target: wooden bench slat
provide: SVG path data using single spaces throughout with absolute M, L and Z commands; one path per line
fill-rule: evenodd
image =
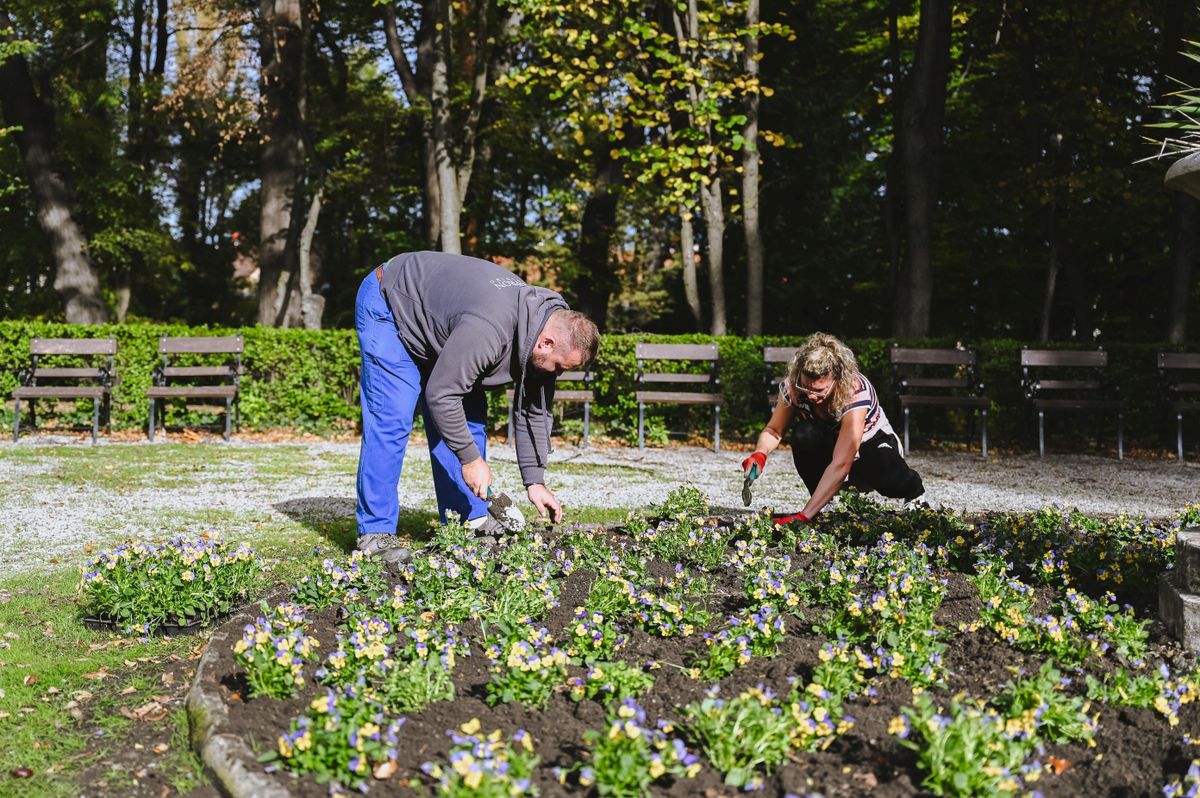
M 900 383 L 902 388 L 930 388 L 961 389 L 970 388 L 970 382 L 964 378 L 936 377 L 902 377 Z
M 1185 393 L 1200 392 L 1200 383 L 1178 383 L 1169 387 L 1173 392 L 1180 393 Z
M 212 386 L 151 386 L 147 392 L 147 396 L 153 398 L 221 398 L 232 397 L 237 394 L 237 387 L 232 385 L 216 385 Z
M 198 366 L 179 367 L 171 366 L 161 368 L 161 374 L 165 377 L 231 377 L 237 373 L 235 368 L 231 366 L 214 367 Z
M 35 380 L 46 378 L 81 378 L 100 379 L 105 377 L 108 373 L 103 369 L 92 367 L 39 367 L 33 370 L 32 376 Z
M 240 353 L 244 351 L 244 340 L 239 336 L 202 336 L 196 337 L 174 336 L 165 336 L 160 339 L 158 351 L 161 354 L 181 354 L 185 353 L 204 354 Z
M 781 363 L 790 363 L 798 349 L 794 347 L 773 347 L 764 347 L 763 354 L 764 363 L 774 364 Z
M 662 391 L 637 391 L 635 395 L 635 400 L 641 403 L 668 403 L 691 404 L 723 404 L 723 394 L 714 394 Z
M 12 391 L 15 399 L 55 398 L 98 398 L 110 392 L 106 386 L 19 386 Z
M 962 407 L 988 407 L 990 402 L 987 398 L 970 396 L 939 396 L 917 395 L 901 395 L 899 399 L 902 406 L 915 405 Z
M 1034 408 L 1055 409 L 1091 409 L 1122 410 L 1125 404 L 1120 400 L 1059 399 L 1033 399 Z
M 716 344 L 667 344 L 637 343 L 636 348 L 636 357 L 640 359 L 653 360 L 686 360 L 711 361 L 719 359 L 719 351 Z
M 38 356 L 47 355 L 114 355 L 117 350 L 116 340 L 112 338 L 102 339 L 94 338 L 90 339 L 56 338 L 31 338 L 29 354 Z
M 1092 380 L 1039 379 L 1035 381 L 1035 387 L 1039 390 L 1098 390 L 1102 387 L 1100 381 Z
M 1158 367 L 1164 369 L 1200 369 L 1200 353 L 1168 353 L 1160 352 L 1158 355 Z
M 974 350 L 967 349 L 963 350 L 952 348 L 919 348 L 891 347 L 890 356 L 892 364 L 909 365 L 975 365 L 976 357 Z
M 1200 401 L 1179 400 L 1171 404 L 1172 409 L 1177 412 L 1185 412 L 1200 411 Z
M 1061 367 L 1065 368 L 1080 367 L 1102 368 L 1107 366 L 1108 353 L 1103 350 L 1074 351 L 1070 350 L 1029 350 L 1021 350 L 1021 357 L 1020 362 L 1022 366 L 1041 367 Z
M 644 373 L 641 377 L 642 382 L 667 383 L 707 384 L 712 382 L 711 376 L 707 374 L 675 373 Z

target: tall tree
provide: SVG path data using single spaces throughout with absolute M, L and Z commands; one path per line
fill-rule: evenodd
M 0 100 L 8 124 L 19 128 L 15 135 L 35 202 L 38 222 L 49 241 L 54 268 L 54 287 L 64 304 L 64 316 L 67 322 L 85 324 L 102 323 L 108 321 L 108 309 L 101 295 L 98 270 L 89 253 L 87 238 L 75 213 L 72 193 L 67 179 L 53 158 L 55 149 L 53 114 L 48 98 L 38 93 L 25 55 L 31 48 L 21 46 L 15 34 L 13 23 L 5 10 L 0 9 Z
M 459 6 L 447 0 L 421 0 L 417 9 L 420 22 L 405 40 L 399 31 L 397 5 L 386 2 L 382 11 L 387 47 L 408 102 L 427 117 L 421 127 L 424 157 L 427 236 L 445 252 L 460 253 L 463 210 L 476 162 L 484 102 L 499 61 L 508 56 L 508 50 L 497 42 L 497 37 L 516 30 L 521 12 L 513 7 L 497 24 L 495 0 L 479 0 Z M 415 69 L 406 52 L 406 45 L 416 50 Z M 465 94 L 466 103 L 456 102 L 456 98 Z
M 743 145 L 742 213 L 746 252 L 746 334 L 750 336 L 761 335 L 763 330 L 764 250 L 759 214 L 759 172 L 760 158 L 758 146 L 759 92 L 751 90 L 746 97 L 746 120 L 743 130 L 744 141 Z M 745 77 L 748 83 L 757 87 L 760 73 L 758 40 L 759 0 L 747 0 L 745 16 L 747 33 L 743 53 Z
M 896 291 L 893 319 L 893 335 L 902 338 L 922 337 L 929 332 L 933 282 L 932 275 L 933 226 L 937 203 L 937 186 L 943 140 L 951 30 L 952 3 L 948 0 L 922 0 L 916 55 L 903 103 L 900 148 L 904 172 L 907 257 L 902 267 Z
M 258 322 L 265 326 L 298 326 L 302 313 L 299 282 L 299 241 L 304 215 L 303 197 L 305 154 L 304 128 L 305 118 L 305 60 L 307 25 L 301 0 L 259 0 L 260 79 L 261 201 L 259 252 Z

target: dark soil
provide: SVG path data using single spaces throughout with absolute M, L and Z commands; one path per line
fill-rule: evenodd
M 406 718 L 397 776 L 386 782 L 370 781 L 370 795 L 414 794 L 406 778 L 425 780 L 419 768 L 426 761 L 445 761 L 450 746 L 446 731 L 478 717 L 485 732 L 498 727 L 508 735 L 521 728 L 531 733 L 541 762 L 536 783 L 543 796 L 589 794 L 583 787 L 560 784 L 551 768 L 569 767 L 585 758 L 583 732 L 605 727 L 605 711 L 596 701 L 572 702 L 565 691 L 557 693 L 543 712 L 517 704 L 486 705 L 489 662 L 477 645 L 455 670 L 456 701 L 436 704 Z M 1159 796 L 1169 778 L 1183 776 L 1197 748 L 1183 746 L 1182 735 L 1200 736 L 1200 703 L 1186 705 L 1176 728 L 1152 710 L 1092 706 L 1101 722 L 1094 749 L 1083 745 L 1047 746 L 1042 762 L 1054 761 L 1058 773 L 1048 771 L 1028 786 L 1047 795 L 1085 798 Z M 828 798 L 868 795 L 880 797 L 926 795 L 914 755 L 887 732 L 889 722 L 913 697 L 909 684 L 884 677 L 875 684 L 875 695 L 848 701 L 845 712 L 856 720 L 853 728 L 823 752 L 799 754 L 767 779 L 763 795 L 818 793 Z M 961 634 L 957 626 L 979 618 L 980 603 L 974 586 L 961 573 L 945 573 L 949 586 L 936 622 L 946 633 L 945 661 L 952 673 L 946 687 L 931 692 L 942 705 L 960 691 L 984 698 L 994 695 L 1020 670 L 1036 672 L 1042 660 L 1006 645 L 985 629 Z M 620 655 L 629 662 L 660 661 L 653 689 L 639 700 L 651 723 L 658 718 L 680 718 L 680 707 L 703 697 L 710 683 L 691 680 L 683 668 L 705 647 L 700 633 L 684 639 L 662 639 L 636 630 Z M 269 751 L 321 688 L 313 684 L 292 700 L 248 699 L 244 679 L 230 652 L 223 652 L 215 678 L 230 703 L 229 731 L 242 736 L 257 754 Z M 721 694 L 730 696 L 761 683 L 784 695 L 791 676 L 807 679 L 818 662 L 817 653 L 825 640 L 810 631 L 819 609 L 805 609 L 800 619 L 788 618 L 788 638 L 775 658 L 754 660 L 720 682 Z M 563 581 L 559 605 L 542 621 L 556 636 L 585 601 L 594 574 L 580 571 Z M 721 773 L 706 765 L 695 779 L 655 784 L 656 796 L 735 796 L 741 790 L 724 785 Z M 711 631 L 723 623 L 725 614 L 740 607 L 740 575 L 731 572 L 714 580 L 714 595 L 706 599 L 714 616 Z M 312 631 L 325 653 L 334 649 L 338 614 L 332 609 L 311 615 Z M 296 777 L 281 771 L 273 777 L 293 795 L 319 798 L 329 793 L 310 776 Z M 1180 649 L 1156 625 L 1152 632 L 1152 661 L 1182 662 Z M 1094 658 L 1087 665 L 1098 676 L 1114 664 Z M 1085 688 L 1081 674 L 1068 689 L 1081 694 Z M 468 624 L 463 629 L 469 639 L 478 640 L 478 628 Z

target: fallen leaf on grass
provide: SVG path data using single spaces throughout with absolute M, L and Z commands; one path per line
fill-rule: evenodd
M 161 676 L 161 682 L 166 685 L 170 685 L 174 683 L 175 679 L 173 672 L 164 672 Z
M 189 443 L 197 443 L 201 441 L 201 436 L 193 431 L 185 429 L 182 433 L 182 438 Z
M 1048 759 L 1048 764 L 1055 773 L 1057 775 L 1061 775 L 1064 771 L 1070 767 L 1072 763 L 1068 760 L 1061 758 L 1050 756 Z
M 84 678 L 92 680 L 102 680 L 110 677 L 111 676 L 103 667 L 100 670 L 93 672 L 83 674 Z
M 396 761 L 388 760 L 378 764 L 373 771 L 374 778 L 381 780 L 387 780 L 396 772 L 397 768 Z
M 151 750 L 155 753 L 160 754 L 165 752 L 169 750 L 170 746 L 166 743 L 159 743 L 154 746 Z
M 129 695 L 133 693 L 137 692 L 137 688 L 133 686 L 128 686 L 120 691 L 120 695 Z
M 166 711 L 158 701 L 151 701 L 133 711 L 133 716 L 137 718 L 149 721 L 158 720 L 166 716 Z
M 133 660 L 126 659 L 124 661 L 124 665 L 130 668 L 134 668 L 137 666 L 137 662 Z
M 37 674 L 31 674 L 24 677 L 23 682 L 25 686 L 31 686 L 35 684 L 38 680 Z

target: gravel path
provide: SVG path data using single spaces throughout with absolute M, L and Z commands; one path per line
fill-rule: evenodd
M 354 469 L 359 445 L 353 442 L 273 443 L 228 443 L 230 455 L 243 454 L 261 466 L 285 455 L 301 465 L 282 474 L 265 470 L 258 476 L 243 457 L 236 463 L 211 465 L 193 474 L 172 472 L 169 481 L 150 486 L 122 485 L 55 484 L 53 476 L 63 465 L 59 446 L 75 449 L 88 445 L 43 436 L 0 445 L 0 575 L 42 569 L 54 557 L 65 563 L 80 562 L 85 545 L 105 546 L 129 537 L 159 538 L 183 531 L 181 519 L 215 518 L 230 534 L 251 534 L 259 523 L 353 519 Z M 1165 461 L 1123 461 L 1083 455 L 1051 456 L 1042 461 L 1035 455 L 1002 455 L 984 460 L 977 455 L 915 452 L 908 459 L 924 478 L 928 498 L 965 511 L 1023 511 L 1059 501 L 1091 514 L 1124 514 L 1162 519 L 1173 517 L 1186 503 L 1200 499 L 1200 464 Z M 682 447 L 640 450 L 622 447 L 563 448 L 553 453 L 548 481 L 569 512 L 572 507 L 642 508 L 661 502 L 669 489 L 685 482 L 705 490 L 714 508 L 741 509 L 741 453 Z M 799 509 L 807 495 L 784 452 L 773 457 L 755 489 L 753 508 Z M 404 507 L 434 510 L 426 447 L 412 444 L 400 490 Z M 500 489 L 521 493 L 514 451 L 507 445 L 493 445 L 490 450 Z M 158 444 L 105 442 L 99 447 L 152 447 Z M 187 447 L 179 447 L 177 460 L 186 466 Z M 126 465 L 141 454 L 124 452 Z

